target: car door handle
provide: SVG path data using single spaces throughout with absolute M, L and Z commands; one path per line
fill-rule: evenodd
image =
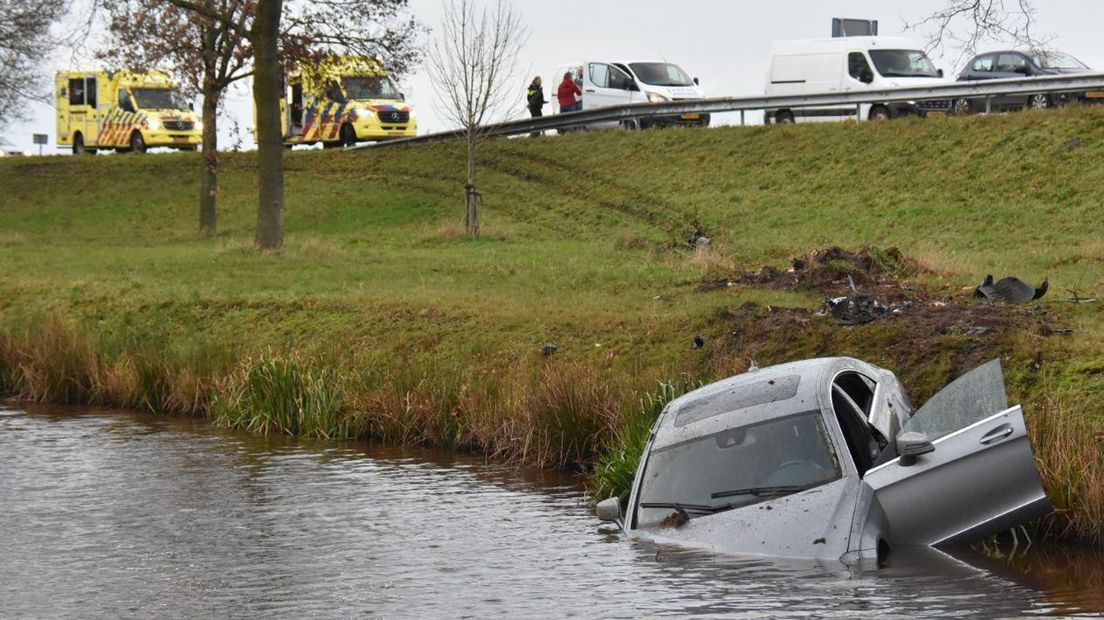
M 596 93 L 596 90 L 592 89 L 586 89 L 585 92 L 588 93 L 592 93 L 592 94 Z
M 1009 424 L 1004 424 L 986 433 L 979 442 L 983 445 L 988 445 L 1007 438 L 1014 433 L 1014 428 Z

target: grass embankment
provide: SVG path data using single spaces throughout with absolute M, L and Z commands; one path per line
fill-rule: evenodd
M 1099 305 L 1059 304 L 1074 288 L 1084 297 L 1104 296 L 1104 109 L 1069 109 L 1052 113 L 863 124 L 593 134 L 488 143 L 482 151 L 483 238 L 474 242 L 462 236 L 462 149 L 456 145 L 359 152 L 292 152 L 287 159 L 287 249 L 262 255 L 251 250 L 255 189 L 252 154 L 226 155 L 217 238 L 196 238 L 199 158 L 189 154 L 4 160 L 0 166 L 0 376 L 8 394 L 57 402 L 86 402 L 212 416 L 221 423 L 266 432 L 358 437 L 471 450 L 543 466 L 599 466 L 603 491 L 620 492 L 650 417 L 672 392 L 745 369 L 752 357 L 761 365 L 818 355 L 854 355 L 897 371 L 918 403 L 975 362 L 998 354 L 1005 359 L 1011 399 L 1024 403 L 1048 489 L 1058 508 L 1053 532 L 1104 540 L 1104 316 Z M 767 264 L 786 268 L 791 257 L 834 246 L 896 248 L 921 268 L 895 275 L 958 304 L 987 272 L 1053 283 L 1041 316 L 1026 310 L 917 321 L 904 317 L 848 329 L 812 314 L 824 298 L 823 289 L 758 285 L 710 286 Z M 707 250 L 691 251 L 684 243 L 698 225 L 714 240 Z M 989 333 L 970 332 L 981 319 L 993 319 Z M 697 333 L 708 338 L 702 351 L 689 347 Z M 550 358 L 538 350 L 547 341 L 560 347 Z M 925 318 L 942 306 L 929 298 Z

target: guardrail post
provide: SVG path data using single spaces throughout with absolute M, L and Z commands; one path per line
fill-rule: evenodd
M 741 126 L 745 126 L 745 112 L 746 111 L 742 110 L 740 112 Z
M 985 110 L 986 114 L 990 114 L 991 112 L 991 96 L 986 96 L 986 100 L 985 98 L 986 103 Z

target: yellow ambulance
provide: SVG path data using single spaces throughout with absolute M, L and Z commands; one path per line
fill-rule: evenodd
M 145 152 L 148 147 L 168 147 L 183 150 L 195 150 L 201 142 L 202 127 L 196 116 L 180 95 L 176 84 L 167 73 L 159 71 L 61 71 L 56 74 L 57 139 L 59 146 L 71 146 L 74 154 L 95 153 L 97 149 L 113 148 L 118 151 Z
M 286 91 L 281 104 L 282 125 L 285 145 L 322 143 L 326 147 L 346 146 L 362 141 L 376 141 L 415 136 L 418 127 L 413 108 L 405 102 L 405 96 L 376 59 L 350 56 L 333 56 L 312 64 L 302 63 L 288 71 L 285 77 Z

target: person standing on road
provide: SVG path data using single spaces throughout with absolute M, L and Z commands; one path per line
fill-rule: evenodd
M 542 83 L 542 77 L 536 76 L 528 87 L 527 96 L 528 108 L 533 119 L 543 117 L 543 106 L 548 102 L 544 98 Z M 541 131 L 535 131 L 529 135 L 536 137 L 541 135 Z
M 566 113 L 578 111 L 582 109 L 582 104 L 580 99 L 582 95 L 582 91 L 579 86 L 574 80 L 573 73 L 569 71 L 564 74 L 563 79 L 558 88 L 557 95 L 561 113 Z

